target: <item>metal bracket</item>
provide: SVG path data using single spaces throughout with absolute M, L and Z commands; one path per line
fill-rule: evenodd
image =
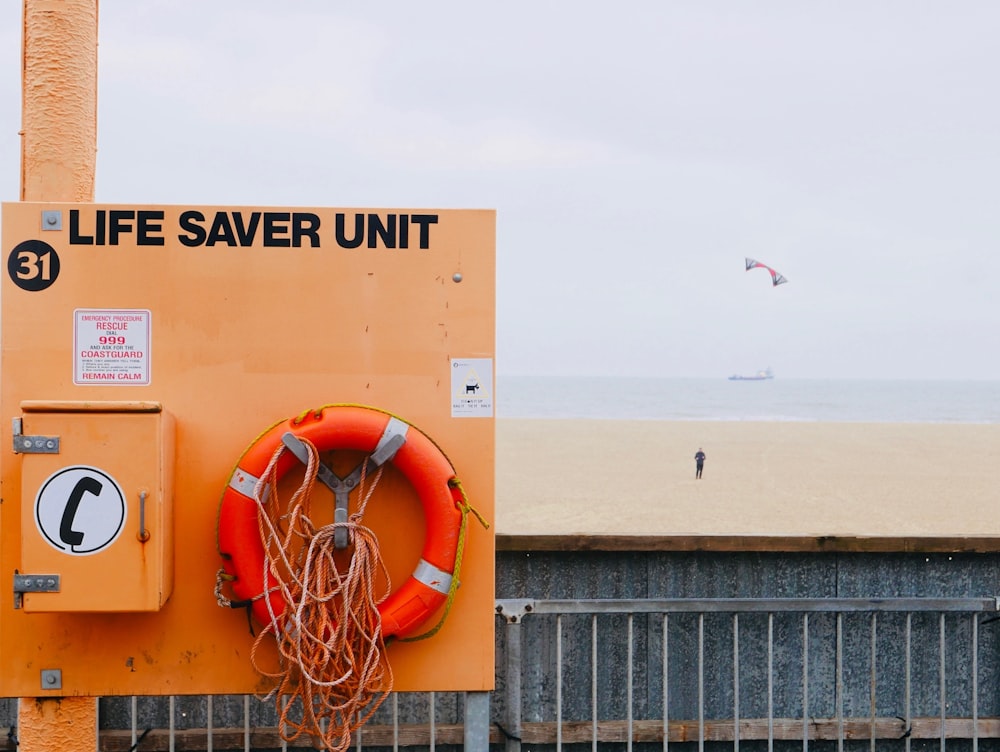
M 61 669 L 43 669 L 41 672 L 41 688 L 44 690 L 51 690 L 62 689 L 62 684 Z
M 12 422 L 13 432 L 12 449 L 15 454 L 60 454 L 60 436 L 26 435 L 22 434 L 23 426 L 22 418 L 14 418 Z
M 530 599 L 497 599 L 495 603 L 495 610 L 497 614 L 501 616 L 510 624 L 516 624 L 520 622 L 526 614 L 531 613 L 534 609 L 535 600 Z
M 409 426 L 406 422 L 396 418 L 390 418 L 381 438 L 371 456 L 371 460 L 378 466 L 392 460 L 405 442 Z
M 333 492 L 335 500 L 334 523 L 342 525 L 334 530 L 334 549 L 346 549 L 350 542 L 349 533 L 347 528 L 350 492 L 360 484 L 364 461 L 345 477 L 341 478 L 321 462 L 317 462 L 317 478 Z M 399 448 L 405 443 L 405 429 L 401 432 L 392 431 L 383 436 L 375 452 L 366 460 L 377 467 L 394 457 Z M 309 459 L 308 449 L 296 435 L 290 432 L 282 434 L 282 442 L 300 462 L 306 465 Z
M 62 212 L 58 210 L 44 210 L 42 213 L 42 223 L 41 227 L 42 231 L 57 231 L 62 229 Z
M 13 588 L 14 596 L 14 609 L 20 609 L 22 604 L 23 594 L 28 593 L 55 593 L 60 592 L 60 574 L 47 574 L 39 575 L 21 574 L 15 571 Z

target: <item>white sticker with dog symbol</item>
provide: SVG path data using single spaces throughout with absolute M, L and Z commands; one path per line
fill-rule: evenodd
M 492 417 L 493 413 L 492 377 L 493 373 L 493 361 L 489 358 L 475 358 L 471 359 L 451 359 L 452 412 L 452 417 Z

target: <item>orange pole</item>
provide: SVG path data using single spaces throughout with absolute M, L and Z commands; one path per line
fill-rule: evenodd
M 19 752 L 51 752 L 56 749 L 62 752 L 94 752 L 98 749 L 97 698 L 89 697 L 45 698 L 23 698 L 19 699 L 17 736 Z
M 23 15 L 21 201 L 93 202 L 94 184 L 97 142 L 97 54 L 98 0 L 24 0 Z
M 93 202 L 96 157 L 98 0 L 23 0 L 21 195 L 21 201 Z M 20 698 L 18 706 L 18 737 L 20 752 L 92 752 L 97 749 L 98 718 L 96 697 L 48 697 L 44 698 Z

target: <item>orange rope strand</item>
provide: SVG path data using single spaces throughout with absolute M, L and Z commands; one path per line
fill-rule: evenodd
M 258 503 L 258 523 L 265 550 L 265 587 L 280 592 L 285 604 L 284 614 L 275 614 L 266 596 L 271 619 L 254 641 L 251 658 L 257 672 L 276 683 L 267 697 L 275 699 L 282 739 L 292 743 L 304 734 L 337 752 L 349 749 L 352 732 L 363 726 L 392 690 L 393 676 L 387 660 L 378 605 L 391 593 L 391 584 L 373 532 L 360 523 L 364 509 L 381 476 L 381 467 L 365 495 L 365 472 L 363 467 L 360 488 L 362 503 L 347 523 L 335 523 L 316 528 L 310 517 L 310 503 L 318 468 L 318 452 L 313 444 L 302 437 L 309 454 L 304 480 L 281 510 L 275 467 L 286 447 L 278 447 L 253 493 Z M 346 571 L 341 572 L 334 559 L 335 529 L 347 526 L 353 550 Z M 269 671 L 260 667 L 257 648 L 273 639 L 278 651 L 278 669 Z M 301 710 L 301 721 L 294 720 L 291 711 Z

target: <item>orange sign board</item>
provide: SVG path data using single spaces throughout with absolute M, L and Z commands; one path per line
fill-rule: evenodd
M 495 211 L 447 210 L 149 206 L 4 203 L 1 236 L 7 265 L 0 289 L 0 394 L 3 503 L 0 516 L 0 696 L 252 693 L 270 689 L 251 664 L 250 653 L 259 625 L 245 610 L 220 607 L 215 588 L 223 563 L 217 547 L 220 499 L 236 483 L 234 469 L 249 446 L 275 423 L 332 404 L 368 405 L 420 429 L 450 462 L 470 504 L 488 523 L 494 518 Z M 475 691 L 492 689 L 494 672 L 494 534 L 470 515 L 455 598 L 412 634 L 444 625 L 426 640 L 391 642 L 387 654 L 398 691 Z M 439 572 L 421 559 L 427 532 L 421 501 L 405 474 L 389 461 L 364 509 L 393 586 L 400 587 L 415 572 Z M 346 478 L 365 451 L 324 452 L 319 459 L 338 478 Z M 335 494 L 318 482 L 313 492 L 317 526 L 334 520 Z M 359 512 L 360 494 L 343 492 L 350 514 Z

